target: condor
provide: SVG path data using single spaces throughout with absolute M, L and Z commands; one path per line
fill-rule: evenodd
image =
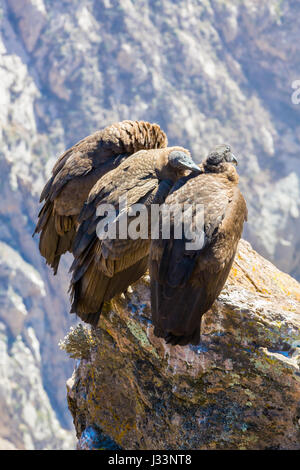
M 200 340 L 200 326 L 202 316 L 211 306 L 220 293 L 225 283 L 234 259 L 239 239 L 241 238 L 244 222 L 247 218 L 247 209 L 245 201 L 238 187 L 238 175 L 234 166 L 237 162 L 228 145 L 220 145 L 215 148 L 200 166 L 201 174 L 188 176 L 179 180 L 166 199 L 165 204 L 176 205 L 190 203 L 202 204 L 204 208 L 203 243 L 200 249 L 187 250 L 187 240 L 183 233 L 182 239 L 177 239 L 173 236 L 169 239 L 152 240 L 150 255 L 151 299 L 152 319 L 155 327 L 154 332 L 156 336 L 164 338 L 166 342 L 175 345 L 198 344 Z M 190 227 L 190 233 L 194 233 L 194 227 Z

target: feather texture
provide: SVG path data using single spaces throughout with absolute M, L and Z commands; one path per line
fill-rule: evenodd
M 40 202 L 45 202 L 38 217 L 38 222 L 34 233 L 40 233 L 40 252 L 56 275 L 61 255 L 67 251 L 72 251 L 72 245 L 77 227 L 77 218 L 90 191 L 99 178 L 117 166 L 130 155 L 142 149 L 163 148 L 167 146 L 167 137 L 158 125 L 142 121 L 130 121 L 126 120 L 112 125 L 85 138 L 69 149 L 59 158 L 53 169 L 51 177 L 45 186 L 41 194 Z
M 198 344 L 200 339 L 200 329 L 201 317 L 211 306 L 220 293 L 227 279 L 236 251 L 238 242 L 242 234 L 243 224 L 247 217 L 247 210 L 245 201 L 237 186 L 238 182 L 238 177 L 235 169 L 231 163 L 224 162 L 216 167 L 210 167 L 202 166 L 203 173 L 198 176 L 189 176 L 178 181 L 165 201 L 166 205 L 194 204 L 193 214 L 195 217 L 195 203 L 202 205 L 204 209 L 203 230 L 203 244 L 199 248 L 192 250 L 187 249 L 186 243 L 191 240 L 184 235 L 181 239 L 175 239 L 173 235 L 169 240 L 162 239 L 152 240 L 150 254 L 151 300 L 152 318 L 157 336 L 162 337 L 169 343 L 175 345 Z M 193 217 L 189 227 L 192 232 L 195 228 Z M 174 228 L 174 216 L 171 220 L 171 228 Z
M 97 181 L 90 193 L 78 219 L 80 223 L 73 247 L 74 260 L 71 270 L 73 274 L 70 287 L 72 306 L 71 312 L 75 313 L 85 321 L 92 324 L 97 325 L 104 302 L 109 301 L 112 297 L 125 291 L 129 285 L 137 281 L 146 271 L 148 264 L 148 257 L 150 246 L 150 233 L 148 229 L 145 238 L 130 238 L 122 239 L 116 230 L 116 238 L 98 239 L 97 228 L 107 215 L 99 214 L 98 208 L 103 204 L 110 204 L 115 209 L 116 217 L 126 216 L 128 226 L 137 219 L 138 215 L 130 215 L 130 211 L 134 204 L 144 204 L 146 208 L 147 223 L 150 228 L 150 208 L 152 204 L 159 204 L 163 203 L 174 183 L 186 173 L 185 169 L 174 168 L 169 163 L 169 155 L 175 148 L 166 148 L 153 150 L 142 150 L 129 157 L 116 168 Z M 120 213 L 119 200 L 126 195 L 127 205 Z

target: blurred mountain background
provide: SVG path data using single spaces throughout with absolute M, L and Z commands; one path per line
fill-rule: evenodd
M 258 252 L 273 262 L 282 270 L 300 279 L 300 164 L 300 106 L 292 103 L 293 81 L 300 78 L 300 47 L 299 36 L 300 2 L 290 0 L 231 0 L 79 0 L 1 0 L 0 13 L 0 334 L 0 448 L 39 449 L 74 448 L 74 433 L 71 417 L 67 408 L 65 382 L 75 366 L 57 346 L 76 319 L 69 315 L 69 303 L 67 294 L 69 257 L 62 263 L 59 274 L 54 278 L 38 252 L 38 239 L 31 238 L 39 208 L 39 194 L 57 157 L 67 148 L 94 131 L 116 121 L 127 119 L 157 122 L 167 133 L 170 145 L 181 145 L 190 149 L 196 161 L 200 161 L 216 143 L 230 143 L 239 160 L 240 185 L 249 206 L 249 219 L 244 235 Z

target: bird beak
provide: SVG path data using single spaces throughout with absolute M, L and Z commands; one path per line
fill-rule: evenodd
M 183 165 L 186 169 L 191 170 L 191 171 L 200 173 L 201 171 L 198 165 L 191 159 L 189 160 L 191 161 L 184 162 L 184 165 Z
M 231 155 L 231 159 L 232 163 L 236 165 L 237 166 L 238 165 L 238 161 L 234 154 L 232 152 Z
M 169 155 L 169 162 L 173 167 L 193 171 L 200 173 L 201 171 L 199 167 L 193 160 L 190 155 L 184 152 L 175 150 L 176 151 L 172 151 Z
M 191 171 L 200 173 L 201 171 L 198 165 L 194 162 L 192 158 L 187 156 L 186 154 L 182 154 L 183 158 L 177 158 L 177 163 L 180 168 L 183 168 Z

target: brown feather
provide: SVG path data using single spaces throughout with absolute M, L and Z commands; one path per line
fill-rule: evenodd
M 175 345 L 198 344 L 200 339 L 200 329 L 201 317 L 211 306 L 220 293 L 227 279 L 243 229 L 243 224 L 246 219 L 247 213 L 246 203 L 237 186 L 238 180 L 237 174 L 231 163 L 225 163 L 217 173 L 207 168 L 202 175 L 182 178 L 173 189 L 164 203 L 169 204 L 195 203 L 204 205 L 204 229 L 205 235 L 204 246 L 196 251 L 188 251 L 185 246 L 187 239 L 153 240 L 151 244 L 150 257 L 151 297 L 152 319 L 155 328 L 154 331 L 157 336 L 165 338 L 168 343 Z
M 72 245 L 76 232 L 77 218 L 90 191 L 99 178 L 119 165 L 121 161 L 141 149 L 162 148 L 167 147 L 167 137 L 158 125 L 142 121 L 123 121 L 114 124 L 85 138 L 66 151 L 58 160 L 53 169 L 51 177 L 45 186 L 41 194 L 40 202 L 44 201 L 44 205 L 39 214 L 36 228 L 34 233 L 40 233 L 40 253 L 45 257 L 47 262 L 53 269 L 55 275 L 59 264 L 60 256 L 67 251 L 72 251 Z
M 161 204 L 165 199 L 177 178 L 185 174 L 185 170 L 180 171 L 169 164 L 169 154 L 175 149 L 173 148 L 145 150 L 140 151 L 128 158 L 115 169 L 98 180 L 92 189 L 78 219 L 80 223 L 73 247 L 74 261 L 71 268 L 73 275 L 70 287 L 72 306 L 71 312 L 76 313 L 85 321 L 94 325 L 98 323 L 99 316 L 104 302 L 127 289 L 129 285 L 139 279 L 147 268 L 150 238 L 144 239 L 108 239 L 102 240 L 98 239 L 96 228 L 102 217 L 97 215 L 97 209 L 100 204 L 112 204 L 117 211 L 120 197 L 126 194 L 128 207 L 136 203 L 144 203 L 148 210 L 152 204 Z M 135 216 L 128 216 L 128 224 L 136 218 Z M 189 154 L 185 149 L 181 149 L 184 153 Z M 150 211 L 147 215 L 149 221 Z

